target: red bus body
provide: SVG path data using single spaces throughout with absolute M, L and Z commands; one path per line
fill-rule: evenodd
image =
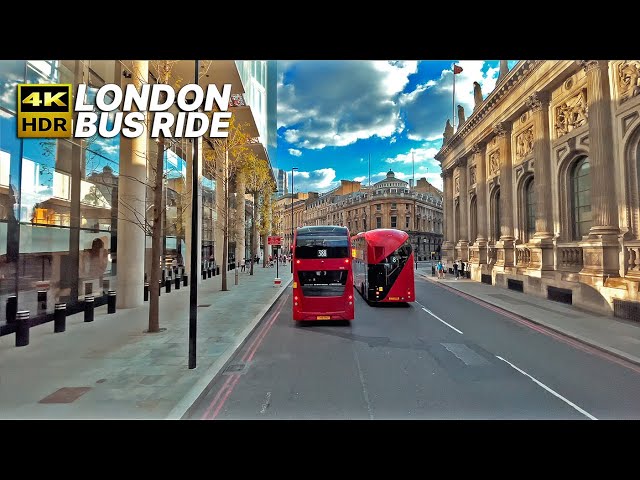
M 356 288 L 367 302 L 415 302 L 414 275 L 413 265 L 414 257 L 408 235 L 405 231 L 393 229 L 377 229 L 360 233 L 352 237 L 354 281 Z
M 294 235 L 292 258 L 293 266 L 293 319 L 297 321 L 318 320 L 354 320 L 353 277 L 351 251 L 351 243 L 348 228 L 339 226 L 308 226 L 298 228 Z

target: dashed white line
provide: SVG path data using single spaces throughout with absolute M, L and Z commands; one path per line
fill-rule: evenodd
M 424 307 L 422 307 L 422 310 L 429 314 L 441 322 L 460 334 L 463 334 L 463 332 L 440 318 L 432 312 Z
M 528 377 L 537 384 L 543 388 L 547 391 L 563 401 L 585 416 L 592 420 L 597 420 L 597 418 L 587 412 L 575 404 L 545 385 L 541 382 L 535 378 L 519 368 L 510 362 L 500 356 L 496 355 L 496 358 L 503 361 L 522 374 Z
M 269 407 L 270 403 L 271 392 L 267 392 L 266 397 L 266 399 L 262 406 L 260 413 L 263 414 L 264 414 L 267 408 Z

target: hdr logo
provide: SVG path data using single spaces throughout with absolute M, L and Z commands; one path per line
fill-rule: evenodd
M 72 111 L 71 100 L 72 84 L 18 84 L 18 138 L 59 138 L 72 136 Z

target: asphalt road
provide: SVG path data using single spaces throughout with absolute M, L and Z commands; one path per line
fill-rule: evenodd
M 222 373 L 212 383 L 210 391 L 190 410 L 189 419 L 617 419 L 640 418 L 640 367 L 614 358 L 561 336 L 507 317 L 420 278 L 416 278 L 416 303 L 406 306 L 370 307 L 356 294 L 356 317 L 351 325 L 317 322 L 307 326 L 298 326 L 292 319 L 290 293 L 283 295 Z

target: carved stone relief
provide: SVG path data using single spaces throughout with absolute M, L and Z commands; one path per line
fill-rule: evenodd
M 474 165 L 470 167 L 470 185 L 473 185 L 477 183 L 476 174 L 476 165 Z
M 454 190 L 455 194 L 459 194 L 460 190 L 460 179 L 459 177 L 455 177 L 454 182 Z
M 500 152 L 501 151 L 497 150 L 490 154 L 489 159 L 489 171 L 491 175 L 495 174 L 499 174 L 500 168 Z
M 533 131 L 533 126 L 531 126 L 516 136 L 516 158 L 521 159 L 528 155 L 533 149 L 534 138 Z
M 588 116 L 587 105 L 587 89 L 583 88 L 575 95 L 562 102 L 554 108 L 554 120 L 556 136 L 558 138 L 587 123 Z
M 623 61 L 618 66 L 617 72 L 618 92 L 619 90 L 620 104 L 640 94 L 640 61 Z

